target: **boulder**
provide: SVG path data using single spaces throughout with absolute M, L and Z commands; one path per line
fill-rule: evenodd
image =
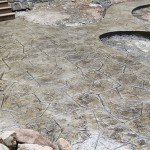
M 9 149 L 10 150 L 15 150 L 17 145 L 16 139 L 16 135 L 15 131 L 6 131 L 4 132 L 0 135 L 1 143 L 5 144 Z
M 15 2 L 10 4 L 13 11 L 15 11 L 22 10 L 22 6 L 20 2 Z
M 53 148 L 47 146 L 43 146 L 36 144 L 19 144 L 18 146 L 18 150 L 53 150 Z
M 28 6 L 30 10 L 31 9 L 34 7 L 34 3 L 30 2 L 28 2 Z
M 5 144 L 2 138 L 0 138 L 0 143 L 4 145 L 5 145 Z
M 72 150 L 72 148 L 69 142 L 62 138 L 60 138 L 57 142 L 59 150 Z
M 92 3 L 97 4 L 99 4 L 103 6 L 104 7 L 108 7 L 112 4 L 111 0 L 92 0 Z
M 19 2 L 19 0 L 12 0 L 15 2 Z
M 34 5 L 34 0 L 8 0 L 8 2 L 9 2 L 11 7 L 13 11 L 18 11 L 23 10 L 32 9 Z
M 25 1 L 21 3 L 22 5 L 22 10 L 25 10 L 29 8 L 29 6 L 27 0 L 23 0 Z
M 9 150 L 9 148 L 4 145 L 0 143 L 0 150 Z
M 17 141 L 21 143 L 33 144 L 37 144 L 39 145 L 52 147 L 54 150 L 56 149 L 55 145 L 54 145 L 46 138 L 42 136 L 39 132 L 29 129 L 21 129 L 19 128 L 15 130 L 16 134 Z

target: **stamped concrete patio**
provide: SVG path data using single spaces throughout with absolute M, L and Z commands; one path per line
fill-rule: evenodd
M 120 51 L 103 44 L 99 39 L 99 35 L 107 32 L 116 31 L 150 31 L 150 22 L 144 21 L 132 16 L 132 9 L 140 5 L 148 4 L 149 0 L 137 0 L 135 1 L 122 3 L 112 6 L 108 9 L 105 17 L 101 22 L 97 23 L 74 27 L 58 26 L 45 26 L 26 21 L 20 18 L 10 21 L 0 22 L 0 104 L 1 108 L 0 113 L 0 132 L 18 127 L 30 128 L 39 131 L 47 136 L 54 142 L 61 136 L 71 142 L 74 150 L 133 150 L 146 150 L 150 149 L 150 61 L 140 57 L 135 57 L 129 53 Z

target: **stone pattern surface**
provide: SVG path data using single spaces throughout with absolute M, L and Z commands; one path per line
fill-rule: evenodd
M 132 16 L 131 10 L 139 5 L 148 3 L 149 0 L 137 0 L 134 2 L 128 2 L 112 6 L 108 9 L 105 17 L 102 22 L 78 27 L 50 26 L 44 26 L 28 22 L 20 18 L 18 18 L 13 21 L 0 22 L 0 102 L 0 131 L 4 131 L 10 128 L 25 127 L 40 131 L 53 141 L 56 141 L 60 136 L 66 139 L 72 143 L 74 149 L 86 150 L 88 149 L 93 150 L 97 149 L 110 150 L 138 150 L 150 148 L 150 99 L 150 62 L 139 57 L 134 57 L 129 53 L 116 50 L 103 44 L 98 38 L 99 35 L 109 31 L 120 30 L 141 30 L 150 31 L 150 26 L 149 22 L 144 22 Z

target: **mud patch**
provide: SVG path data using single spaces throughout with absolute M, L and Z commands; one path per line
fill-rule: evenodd
M 150 21 L 150 4 L 147 5 L 139 6 L 134 9 L 133 10 L 132 12 L 133 16 L 137 17 L 138 18 L 146 21 Z
M 101 41 L 105 44 L 110 46 L 119 50 L 125 51 L 129 53 L 134 56 L 142 57 L 148 59 L 150 59 L 150 48 L 149 50 L 150 44 L 150 32 L 138 31 L 115 31 L 117 32 L 112 32 L 106 33 L 100 36 Z

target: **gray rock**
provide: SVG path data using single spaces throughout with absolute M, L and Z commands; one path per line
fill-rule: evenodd
M 27 0 L 27 2 L 31 2 L 34 3 L 36 1 L 34 0 Z
M 11 6 L 13 11 L 17 11 L 29 9 L 32 9 L 34 5 L 34 1 L 36 0 L 8 0 L 10 4 L 10 6 Z
M 5 144 L 10 150 L 16 148 L 16 135 L 15 131 L 6 131 L 0 135 L 0 137 L 3 141 Z
M 22 6 L 20 2 L 13 2 L 15 3 L 11 3 L 12 10 L 15 11 L 22 10 Z
M 69 142 L 62 138 L 60 138 L 57 142 L 59 149 L 60 150 L 72 150 L 72 148 Z
M 7 147 L 4 145 L 0 143 L 0 150 L 9 150 L 8 147 Z
M 40 2 L 48 2 L 50 0 L 40 0 Z
M 104 7 L 108 7 L 112 4 L 111 1 L 112 0 L 92 0 L 92 3 L 97 4 L 99 4 L 103 6 Z
M 25 1 L 21 3 L 22 5 L 22 9 L 24 10 L 29 8 L 29 6 L 27 0 L 23 0 Z
M 15 2 L 19 2 L 21 0 L 12 0 Z
M 28 6 L 30 10 L 31 9 L 34 7 L 34 3 L 32 2 L 28 2 Z
M 20 0 L 18 1 L 22 3 L 27 2 L 27 0 Z
M 55 149 L 55 145 L 54 145 L 49 141 L 50 140 L 42 136 L 39 132 L 29 129 L 23 129 L 17 128 L 19 129 L 15 129 L 17 140 L 17 141 L 21 143 L 36 144 L 45 146 L 52 147 Z

